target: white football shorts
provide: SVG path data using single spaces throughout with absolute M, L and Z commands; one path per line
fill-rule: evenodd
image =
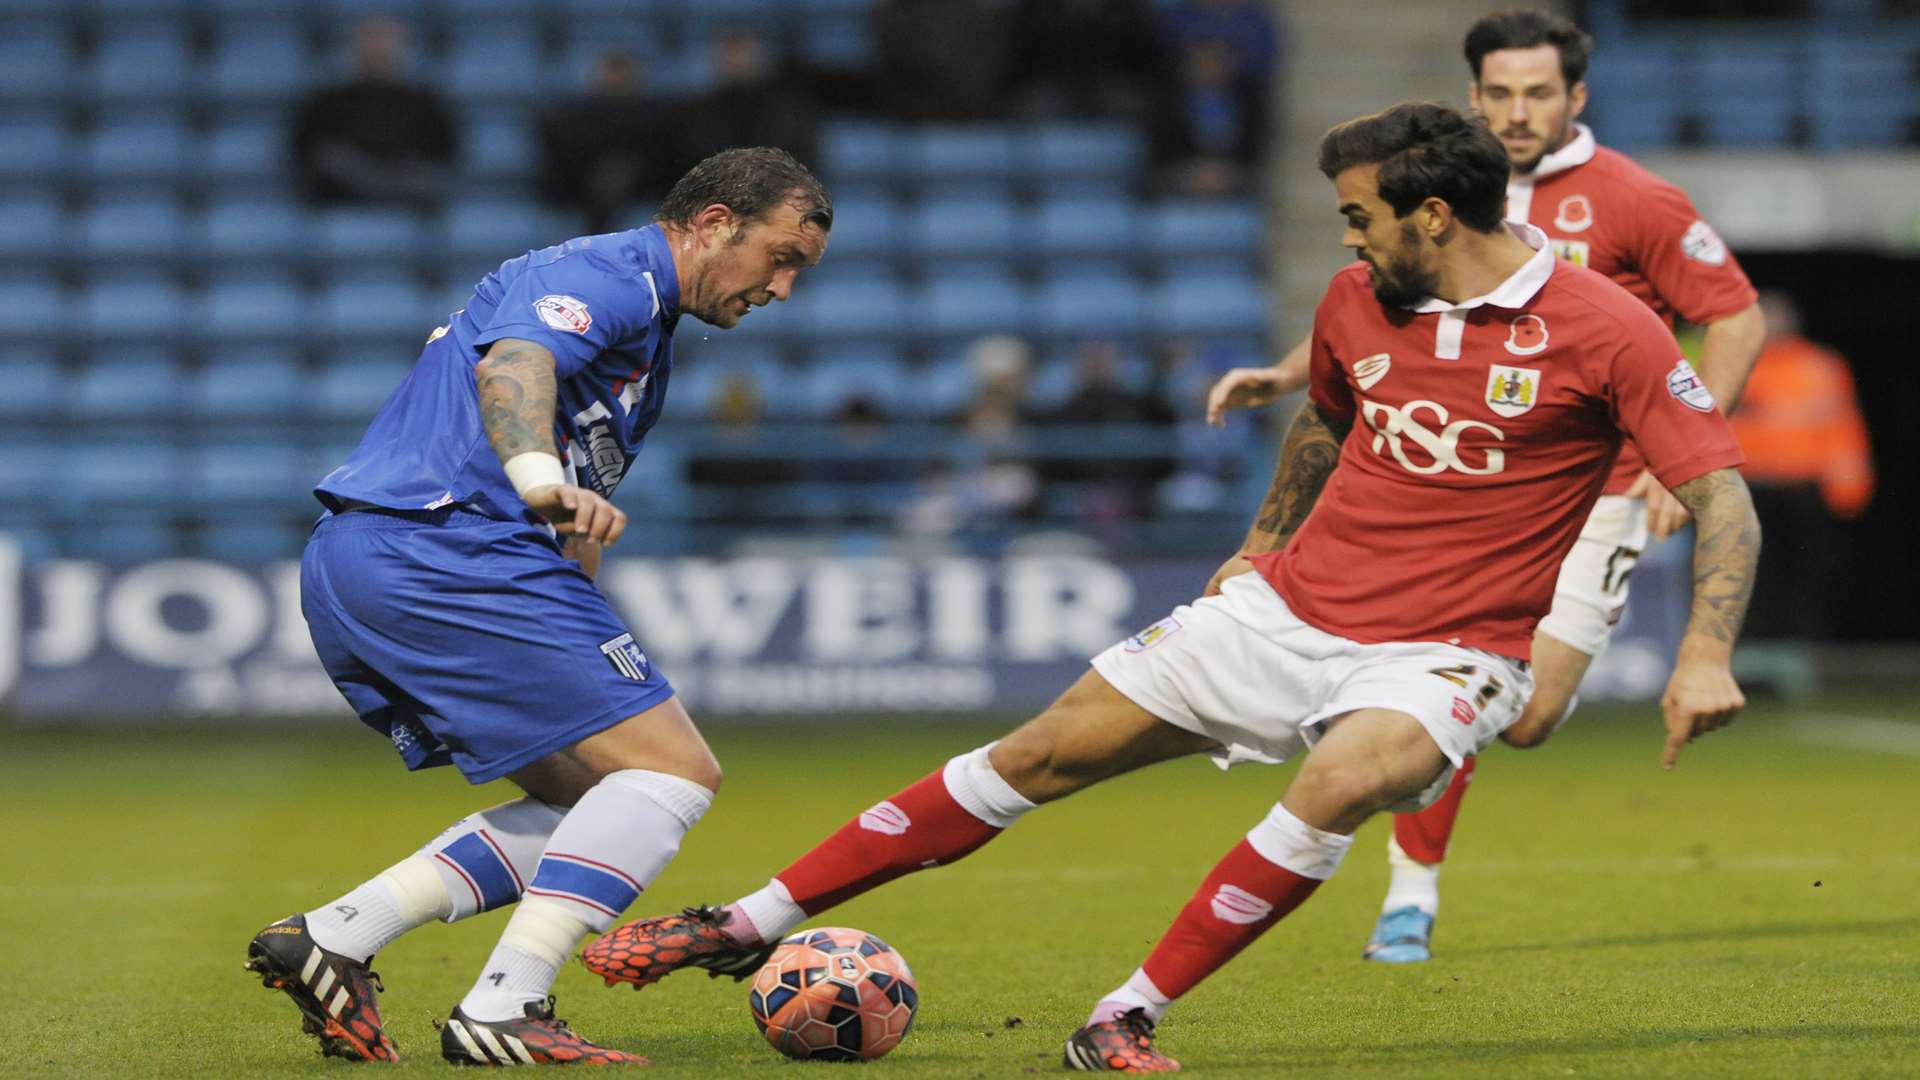
M 1095 656 L 1091 666 L 1125 696 L 1168 723 L 1213 739 L 1225 748 L 1213 758 L 1223 768 L 1243 762 L 1280 763 L 1315 743 L 1337 717 L 1361 708 L 1386 708 L 1415 716 L 1455 768 L 1487 746 L 1519 716 L 1534 687 L 1526 664 L 1485 651 L 1437 642 L 1364 644 L 1314 628 L 1293 614 L 1281 596 L 1255 572 L 1228 578 L 1220 594 L 1177 607 L 1170 616 Z M 1428 802 L 1445 788 L 1445 775 L 1425 797 Z
M 1627 600 L 1629 576 L 1649 541 L 1648 517 L 1644 500 L 1618 495 L 1600 497 L 1569 554 L 1562 563 L 1550 612 L 1537 626 L 1540 631 L 1590 656 L 1597 656 L 1604 650 L 1615 625 L 1619 622 Z

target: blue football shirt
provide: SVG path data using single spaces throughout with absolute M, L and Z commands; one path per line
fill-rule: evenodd
M 328 474 L 314 490 L 321 502 L 335 512 L 350 500 L 396 509 L 434 509 L 457 504 L 500 519 L 541 521 L 516 494 L 482 427 L 474 368 L 492 343 L 508 337 L 532 341 L 553 352 L 559 401 L 554 422 L 556 444 L 574 484 L 611 497 L 662 411 L 672 362 L 671 336 L 678 319 L 678 282 L 668 243 L 658 224 L 644 228 L 576 239 L 509 260 L 480 282 L 465 306 L 430 337 L 418 360 L 378 413 L 346 463 Z

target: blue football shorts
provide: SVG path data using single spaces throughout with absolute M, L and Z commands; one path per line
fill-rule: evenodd
M 335 684 L 367 725 L 387 736 L 411 770 L 453 763 L 474 784 L 499 778 L 666 700 L 674 693 L 594 584 L 542 529 L 456 509 L 405 511 L 369 509 L 322 517 L 302 558 L 302 608 L 320 658 Z

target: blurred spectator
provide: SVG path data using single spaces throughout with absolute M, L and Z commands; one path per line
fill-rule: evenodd
M 901 527 L 910 534 L 930 537 L 947 536 L 963 529 L 1007 524 L 1031 516 L 1036 507 L 1040 480 L 1023 458 L 1023 430 L 1030 416 L 1026 403 L 1033 351 L 1024 340 L 1001 334 L 980 339 L 969 346 L 965 361 L 973 376 L 974 396 L 955 419 L 963 435 L 953 461 L 920 479 L 920 490 L 900 513 Z
M 1011 20 L 1011 93 L 1026 115 L 1144 122 L 1156 96 L 1153 80 L 1162 70 L 1155 26 L 1141 0 L 1019 0 Z
M 681 110 L 679 155 L 689 165 L 730 147 L 772 146 L 784 149 L 811 167 L 818 164 L 814 154 L 816 108 L 810 99 L 806 80 L 796 72 L 783 71 L 763 36 L 745 29 L 730 29 L 717 36 L 712 45 L 713 87 L 705 94 L 686 103 Z
M 1802 337 L 1798 307 L 1786 295 L 1768 291 L 1760 299 L 1768 337 L 1731 422 L 1748 460 L 1742 468 L 1763 527 L 1762 556 L 1747 628 L 1747 637 L 1831 638 L 1836 630 L 1836 603 L 1851 590 L 1845 536 L 1838 520 L 1859 517 L 1872 497 L 1876 480 L 1866 432 L 1846 359 Z
M 296 106 L 291 143 L 296 172 L 308 200 L 321 204 L 397 202 L 430 207 L 439 205 L 449 192 L 459 148 L 458 130 L 449 104 L 435 91 L 405 79 L 409 48 L 405 26 L 388 18 L 370 18 L 355 26 L 350 78 L 313 93 Z
M 1210 386 L 1233 367 L 1263 365 L 1267 360 L 1226 343 L 1205 343 L 1188 340 L 1168 341 L 1158 359 L 1163 400 L 1171 406 L 1176 418 L 1177 469 L 1159 488 L 1157 502 L 1163 512 L 1178 514 L 1239 511 L 1249 504 L 1248 494 L 1239 488 L 1249 480 L 1249 465 L 1272 456 L 1264 416 L 1244 409 L 1228 414 L 1223 429 L 1215 429 L 1206 423 L 1206 402 Z M 1265 475 L 1257 478 L 1264 492 Z
M 1235 74 L 1232 47 L 1219 41 L 1199 40 L 1182 46 L 1176 78 L 1161 91 L 1151 131 L 1157 185 L 1166 192 L 1197 198 L 1220 198 L 1247 194 L 1255 185 L 1266 150 L 1269 128 L 1266 93 L 1249 78 Z
M 747 371 L 734 371 L 719 381 L 705 406 L 711 439 L 688 458 L 687 480 L 701 490 L 700 514 L 712 520 L 745 521 L 764 516 L 764 485 L 786 484 L 796 478 L 791 470 L 769 458 L 769 447 L 761 427 L 767 411 L 757 379 Z
M 1150 509 L 1153 486 L 1175 472 L 1173 456 L 1155 453 L 1119 455 L 1100 449 L 1077 449 L 1065 440 L 1054 442 L 1036 463 L 1041 477 L 1073 505 L 1076 516 L 1089 523 L 1114 524 L 1143 515 Z M 1121 352 L 1113 341 L 1091 338 L 1075 345 L 1073 357 L 1077 384 L 1062 403 L 1039 418 L 1041 424 L 1054 427 L 1107 427 L 1144 426 L 1165 429 L 1172 425 L 1175 415 L 1158 396 L 1126 385 Z
M 880 0 L 872 10 L 871 23 L 877 56 L 873 98 L 878 111 L 909 122 L 959 122 L 991 118 L 999 114 L 1008 58 L 1008 43 L 1004 17 L 982 0 Z
M 643 72 L 637 60 L 627 51 L 612 48 L 596 57 L 587 92 L 543 110 L 534 121 L 541 152 L 540 195 L 547 203 L 581 212 L 589 232 L 600 233 L 639 223 L 622 221 L 621 214 L 628 206 L 656 204 L 679 173 L 680 160 L 673 156 L 669 124 L 659 105 L 645 98 Z
M 1201 42 L 1215 42 L 1228 46 L 1233 53 L 1233 77 L 1246 80 L 1264 92 L 1270 87 L 1279 61 L 1278 32 L 1263 0 L 1181 0 L 1165 14 L 1169 41 L 1176 50 Z

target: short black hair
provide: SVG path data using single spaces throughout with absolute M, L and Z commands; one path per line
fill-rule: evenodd
M 1481 76 L 1481 64 L 1486 55 L 1494 51 L 1552 45 L 1559 55 L 1560 65 L 1568 90 L 1583 80 L 1588 69 L 1592 38 L 1566 17 L 1532 10 L 1511 10 L 1490 14 L 1475 22 L 1464 39 L 1464 53 L 1474 80 L 1478 82 Z
M 704 208 L 717 203 L 726 206 L 744 220 L 761 220 L 778 204 L 791 204 L 799 211 L 802 221 L 830 232 L 833 221 L 833 205 L 823 185 L 808 168 L 784 150 L 772 147 L 728 148 L 701 161 L 676 182 L 655 216 L 656 221 L 685 226 Z
M 1404 217 L 1430 196 L 1446 201 L 1459 221 L 1479 232 L 1493 232 L 1502 225 L 1510 164 L 1507 154 L 1483 118 L 1469 116 L 1449 106 L 1430 102 L 1405 102 L 1377 113 L 1345 122 L 1329 130 L 1320 144 L 1318 166 L 1329 180 L 1357 165 L 1380 164 L 1378 191 L 1398 217 Z

